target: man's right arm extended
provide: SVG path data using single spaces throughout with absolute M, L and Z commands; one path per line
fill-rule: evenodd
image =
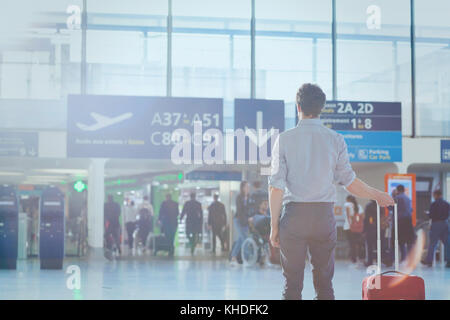
M 387 193 L 381 191 L 371 187 L 358 178 L 355 178 L 351 184 L 346 187 L 347 191 L 356 196 L 362 198 L 375 200 L 380 206 L 387 206 L 394 205 L 395 203 L 391 196 Z
M 339 154 L 335 174 L 335 181 L 340 185 L 345 187 L 347 191 L 357 197 L 375 200 L 381 206 L 385 206 L 394 205 L 394 201 L 390 195 L 386 193 L 369 186 L 361 180 L 357 178 L 351 166 L 346 144 L 343 136 L 339 135 L 337 142 Z

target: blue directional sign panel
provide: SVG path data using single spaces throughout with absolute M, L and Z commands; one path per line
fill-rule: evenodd
M 441 162 L 444 163 L 450 163 L 450 140 L 441 140 Z
M 128 96 L 82 95 L 70 95 L 68 99 L 67 150 L 68 157 L 113 158 L 130 158 L 169 159 L 174 145 L 172 134 L 177 128 L 186 129 L 194 137 L 194 122 L 201 121 L 203 134 L 207 129 L 217 129 L 222 131 L 223 125 L 223 100 L 210 98 L 180 98 L 158 97 Z
M 0 157 L 38 157 L 38 133 L 34 132 L 0 132 Z
M 234 126 L 235 130 L 240 129 L 245 130 L 249 129 L 254 130 L 258 135 L 258 130 L 263 129 L 267 130 L 266 134 L 261 134 L 258 138 L 254 137 L 246 137 L 246 160 L 249 160 L 249 153 L 248 147 L 250 140 L 260 148 L 268 151 L 267 156 L 271 156 L 271 137 L 275 128 L 280 133 L 285 130 L 285 114 L 284 101 L 280 100 L 247 99 L 235 99 L 234 118 Z M 236 145 L 235 146 L 235 156 L 237 152 Z
M 401 103 L 392 102 L 328 101 L 322 112 L 321 118 L 326 126 L 339 132 L 343 135 L 348 146 L 348 150 L 351 161 L 360 162 L 398 162 L 402 161 L 402 143 L 401 120 Z

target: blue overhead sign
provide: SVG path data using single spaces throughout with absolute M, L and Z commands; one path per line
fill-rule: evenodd
M 172 133 L 177 129 L 186 129 L 193 136 L 194 122 L 201 121 L 203 131 L 210 129 L 217 129 L 222 131 L 223 121 L 223 100 L 210 98 L 183 98 L 159 97 L 125 96 L 85 95 L 69 95 L 68 100 L 67 148 L 67 157 L 112 158 L 131 158 L 170 159 L 173 146 Z
M 0 132 L 0 157 L 38 157 L 38 133 L 34 132 Z
M 278 130 L 279 134 L 285 130 L 285 114 L 284 101 L 282 100 L 245 99 L 235 99 L 234 118 L 234 130 L 241 129 L 245 131 L 250 130 L 254 130 L 256 135 L 249 134 L 246 138 L 246 160 L 248 160 L 248 148 L 249 142 L 254 142 L 258 147 L 267 148 L 267 156 L 271 156 L 271 138 L 274 132 L 273 130 Z M 257 133 L 262 129 L 267 131 L 264 133 Z M 258 158 L 260 155 L 258 152 Z
M 401 119 L 401 103 L 393 102 L 370 102 L 348 101 L 329 101 L 323 110 L 321 116 L 325 126 L 337 131 L 343 135 L 347 143 L 350 160 L 357 162 L 402 162 L 402 142 Z
M 441 163 L 450 163 L 450 140 L 441 140 Z

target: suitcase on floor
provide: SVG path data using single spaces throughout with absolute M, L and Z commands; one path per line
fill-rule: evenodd
M 155 255 L 160 251 L 162 251 L 169 252 L 171 248 L 169 241 L 165 235 L 164 234 L 160 234 L 162 235 L 153 236 L 150 243 L 150 249 L 153 250 L 153 254 Z
M 365 278 L 362 283 L 362 300 L 425 300 L 425 287 L 424 280 L 420 277 L 402 273 L 398 271 L 399 267 L 398 238 L 398 227 L 396 222 L 395 225 L 395 271 L 389 271 L 381 273 L 381 246 L 380 213 L 380 208 L 377 204 L 377 273 Z M 398 222 L 397 206 L 395 203 L 394 208 L 394 220 Z

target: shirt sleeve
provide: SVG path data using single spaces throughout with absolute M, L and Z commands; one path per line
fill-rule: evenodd
M 352 183 L 356 177 L 356 175 L 350 163 L 348 153 L 347 146 L 345 141 L 342 135 L 338 135 L 338 155 L 336 167 L 334 177 L 335 182 L 340 185 L 346 187 Z
M 280 143 L 280 135 L 275 143 L 271 156 L 272 156 L 271 167 L 271 174 L 268 180 L 269 185 L 275 188 L 280 189 L 284 191 L 286 186 L 287 168 L 286 158 L 285 156 L 284 147 L 282 143 Z

